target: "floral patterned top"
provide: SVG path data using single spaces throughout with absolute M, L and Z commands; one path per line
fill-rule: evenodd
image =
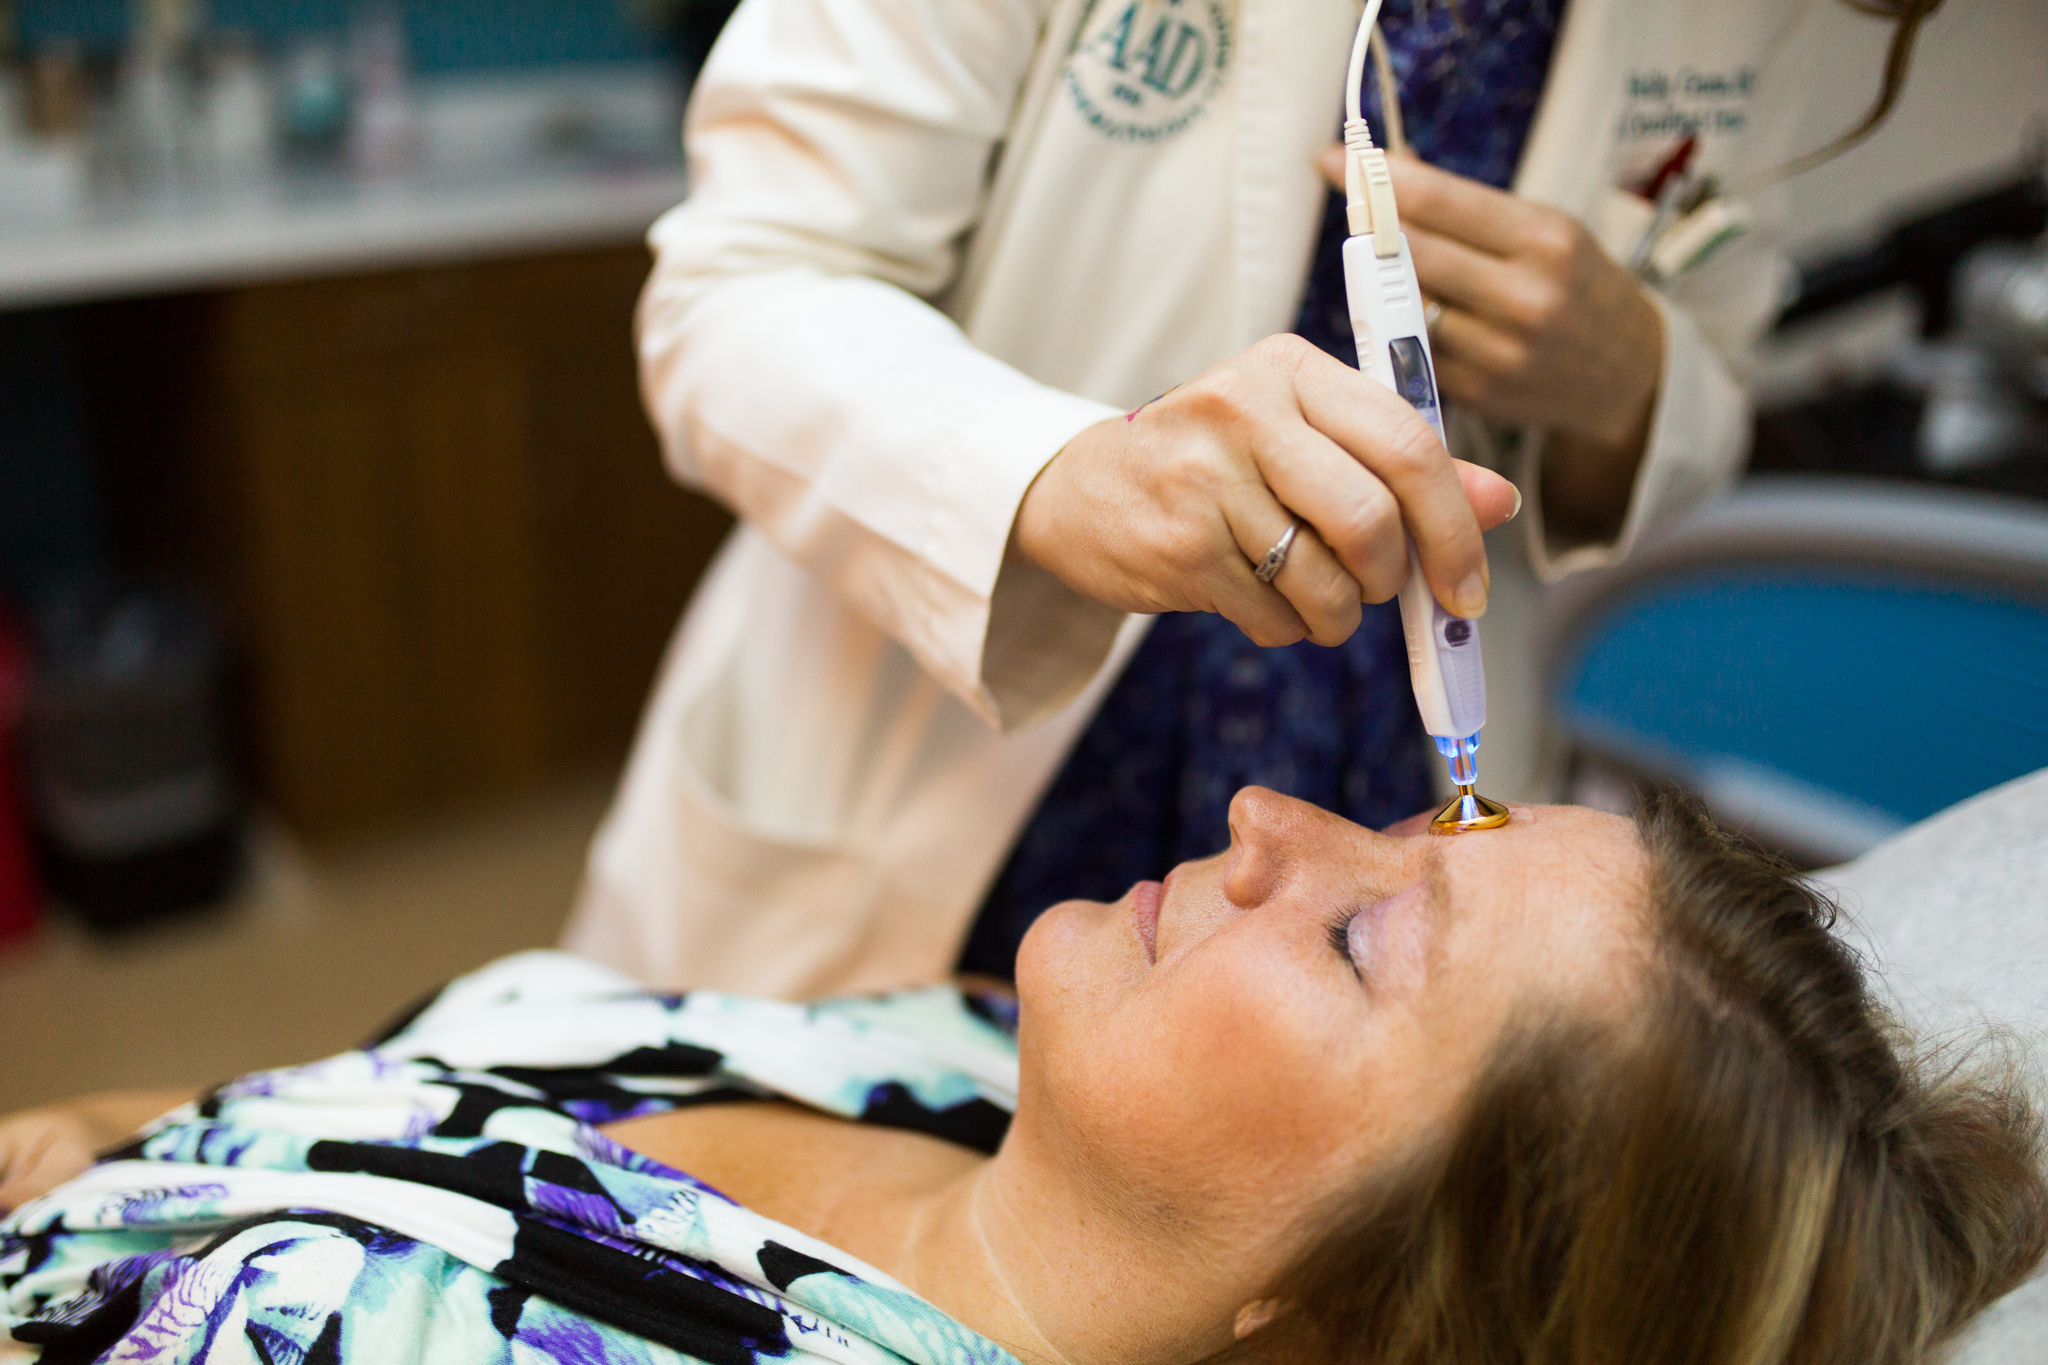
M 843 1362 L 847 1365 L 1014 1365 L 1014 1358 L 875 1269 L 604 1137 L 597 1125 L 694 1104 L 771 1097 L 992 1152 L 1014 1112 L 1017 1054 L 1000 1010 L 947 987 L 799 1006 L 711 994 L 657 995 L 578 958 L 538 951 L 505 959 L 455 982 L 378 1044 L 317 1063 L 243 1077 L 162 1118 L 130 1146 L 0 1224 L 0 1360 L 97 1361 L 521 1365 L 525 1362 Z

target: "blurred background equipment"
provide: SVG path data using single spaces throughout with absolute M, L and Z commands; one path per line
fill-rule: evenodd
M 2016 176 L 1894 221 L 1874 242 L 1808 263 L 1776 327 L 1781 338 L 1793 340 L 1874 297 L 1901 290 L 1910 295 L 1919 323 L 1913 334 L 1899 337 L 1869 373 L 1841 375 L 1765 409 L 1753 466 L 1761 470 L 1864 473 L 1965 482 L 1971 486 L 2048 496 L 2048 234 L 2048 136 L 2042 137 Z
M 731 8 L 725 0 L 648 7 L 615 0 L 212 0 L 29 0 L 0 12 L 0 307 L 52 303 L 417 261 L 430 257 L 618 238 L 629 222 L 638 230 L 681 194 L 680 115 L 690 75 L 677 42 Z
M 2048 143 L 2036 138 L 2019 171 L 1900 213 L 1854 248 L 1815 251 L 1777 325 L 1777 378 L 1764 380 L 1750 478 L 1730 499 L 1702 508 L 1615 572 L 1573 585 L 1555 605 L 1566 628 L 1552 676 L 1556 711 L 1576 747 L 1577 798 L 1622 807 L 1644 780 L 1675 781 L 1698 790 L 1719 814 L 1811 866 L 1845 860 L 1968 795 L 2048 765 L 2048 173 Z
M 1956 391 L 1933 390 L 1920 428 L 1920 451 L 1923 462 L 1938 473 L 1976 467 L 2032 454 L 2039 465 L 2048 463 L 2048 234 L 2027 247 L 2001 243 L 1978 247 L 1963 261 L 1959 273 L 1960 317 L 1958 354 L 1968 357 L 1966 382 Z
M 1558 715 L 1579 750 L 1582 782 L 1593 788 L 1616 777 L 1675 781 L 1696 790 L 1718 814 L 1811 866 L 1843 861 L 1959 800 L 2048 765 L 2048 505 L 1978 492 L 1809 475 L 1752 478 L 1728 498 L 1705 506 L 1612 573 L 1575 581 L 1553 606 L 1566 626 L 1551 673 Z
M 210 612 L 192 596 L 161 590 L 80 590 L 45 602 L 38 614 L 39 655 L 26 703 L 24 731 L 28 793 L 52 890 L 96 928 L 118 928 L 220 899 L 229 887 L 237 862 L 240 800 L 231 771 L 223 719 L 224 650 Z

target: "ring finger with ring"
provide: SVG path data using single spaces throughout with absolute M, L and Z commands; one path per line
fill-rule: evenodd
M 1362 617 L 1362 595 L 1359 585 L 1311 526 L 1281 505 L 1261 499 L 1262 508 L 1232 507 L 1225 513 L 1241 555 L 1243 591 L 1255 599 L 1244 604 L 1260 628 L 1230 612 L 1225 612 L 1261 644 L 1291 643 L 1305 635 L 1323 645 L 1334 645 L 1349 637 Z
M 1254 575 L 1260 582 L 1270 584 L 1284 566 L 1295 539 L 1302 527 L 1298 519 L 1290 522 L 1287 528 L 1254 569 Z

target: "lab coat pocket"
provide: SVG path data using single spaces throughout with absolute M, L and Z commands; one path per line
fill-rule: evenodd
M 744 993 L 800 999 L 847 990 L 871 922 L 879 874 L 873 857 L 853 848 L 765 833 L 752 825 L 691 769 L 676 772 L 673 794 L 674 943 L 669 959 L 686 966 L 691 985 Z
M 849 989 L 871 925 L 880 877 L 872 839 L 861 839 L 850 818 L 847 791 L 827 776 L 850 768 L 845 756 L 819 751 L 836 747 L 832 730 L 804 736 L 776 719 L 792 710 L 786 690 L 816 678 L 760 668 L 765 637 L 788 636 L 796 623 L 761 607 L 757 594 L 776 577 L 779 557 L 744 530 L 723 551 L 676 636 L 620 795 L 593 847 L 589 873 L 564 946 L 660 986 L 799 998 Z
M 846 990 L 871 918 L 878 875 L 872 856 L 829 840 L 805 839 L 761 830 L 688 761 L 688 745 L 670 744 L 662 752 L 674 761 L 659 772 L 636 772 L 594 846 L 589 874 L 564 946 L 659 986 L 799 999 Z

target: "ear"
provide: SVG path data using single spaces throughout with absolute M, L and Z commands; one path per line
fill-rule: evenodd
M 1268 1325 L 1279 1313 L 1279 1302 L 1272 1299 L 1259 1299 L 1246 1304 L 1238 1310 L 1234 1320 L 1233 1329 L 1234 1339 L 1241 1341 Z

